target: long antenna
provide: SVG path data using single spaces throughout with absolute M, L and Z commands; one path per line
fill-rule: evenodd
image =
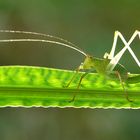
M 36 35 L 44 37 L 47 37 L 59 40 L 59 41 L 63 41 L 64 44 L 66 44 L 66 43 L 82 51 L 84 51 L 80 49 L 82 48 L 80 48 L 76 45 L 75 44 L 68 41 L 62 38 L 54 36 L 47 34 L 35 32 L 26 31 L 12 30 L 0 30 L 1 33 L 11 33 L 24 34 Z
M 72 49 L 75 50 L 80 53 L 84 55 L 85 56 L 86 56 L 88 55 L 84 52 L 80 50 L 79 49 L 64 43 L 50 40 L 34 39 L 3 39 L 1 40 L 0 41 L 1 42 L 40 42 L 49 43 L 61 45 Z

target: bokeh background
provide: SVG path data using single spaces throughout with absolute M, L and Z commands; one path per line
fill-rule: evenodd
M 128 41 L 136 29 L 140 30 L 140 2 L 137 0 L 119 0 L 115 1 L 109 0 L 104 1 L 102 0 L 32 0 L 0 0 L 0 29 L 20 30 L 40 32 L 61 37 L 70 41 L 76 44 L 86 52 L 96 57 L 102 58 L 105 52 L 110 52 L 113 40 L 114 32 L 115 30 L 119 30 Z M 66 108 L 68 109 L 50 108 L 46 109 L 40 108 L 32 108 L 28 109 L 22 108 L 0 108 L 0 140 L 32 140 L 30 139 L 39 140 L 94 140 L 105 140 L 103 139 L 112 140 L 138 140 L 140 136 L 140 110 L 118 110 L 110 109 L 106 110 L 100 109 L 80 109 Z M 83 61 L 84 57 L 77 52 L 67 48 L 52 44 L 24 42 L 18 43 L 0 43 L 0 65 L 23 65 L 42 66 L 65 69 L 74 69 Z M 139 69 L 132 57 L 127 51 L 120 61 L 131 73 L 140 73 Z M 37 36 L 0 33 L 0 39 L 15 38 L 41 38 Z M 140 42 L 138 36 L 131 45 L 132 48 L 139 60 L 140 58 Z M 123 46 L 122 42 L 118 39 L 117 51 L 119 51 Z

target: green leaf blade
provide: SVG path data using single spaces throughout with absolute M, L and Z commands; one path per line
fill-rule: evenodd
M 130 98 L 134 101 L 131 103 L 127 101 L 124 95 L 124 92 L 119 82 L 106 80 L 102 77 L 95 73 L 87 75 L 87 77 L 83 79 L 80 90 L 76 88 L 80 77 L 82 73 L 79 73 L 69 88 L 63 88 L 69 81 L 74 73 L 73 71 L 55 69 L 39 67 L 23 66 L 1 66 L 0 69 L 0 107 L 10 106 L 12 107 L 16 107 L 20 106 L 25 107 L 30 107 L 34 106 L 39 107 L 75 107 L 82 108 L 80 107 L 89 108 L 140 108 L 140 82 L 127 86 L 127 90 Z M 74 102 L 69 102 L 72 98 L 76 92 L 76 98 Z

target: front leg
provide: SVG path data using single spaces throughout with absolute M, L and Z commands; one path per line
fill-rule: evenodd
M 79 82 L 77 86 L 77 89 L 79 89 L 82 81 L 85 76 L 90 73 L 96 71 L 94 69 L 90 69 L 88 70 L 83 74 L 82 75 L 80 78 Z M 74 101 L 77 94 L 77 93 L 78 92 L 74 93 L 73 98 L 68 102 L 73 102 Z
M 71 79 L 66 86 L 63 86 L 67 88 L 68 87 L 69 87 L 72 82 L 75 78 L 78 73 L 79 73 L 80 69 L 80 68 L 79 66 L 76 70 L 75 74 L 73 75 Z

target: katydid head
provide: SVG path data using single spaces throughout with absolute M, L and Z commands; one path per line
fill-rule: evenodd
M 93 58 L 92 56 L 88 55 L 87 55 L 83 63 L 82 62 L 79 68 L 82 69 L 90 69 L 94 67 Z

